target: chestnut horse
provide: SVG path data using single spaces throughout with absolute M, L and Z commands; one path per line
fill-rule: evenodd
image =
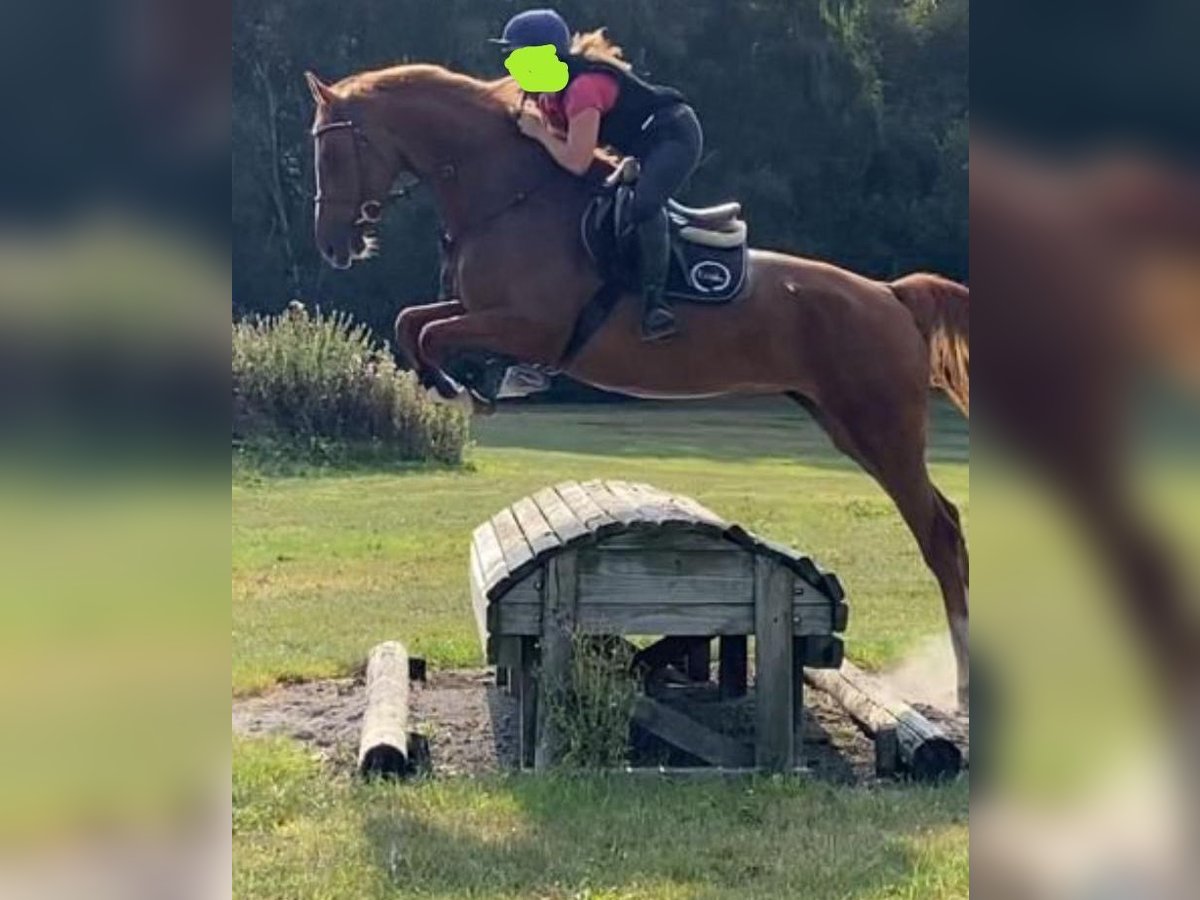
M 444 374 L 448 364 L 466 353 L 489 354 L 562 370 L 579 381 L 640 398 L 675 398 L 784 394 L 808 409 L 839 448 L 879 482 L 898 507 L 941 589 L 957 663 L 959 704 L 969 704 L 968 617 L 968 557 L 957 510 L 931 483 L 925 462 L 928 389 L 941 388 L 966 416 L 969 408 L 968 291 L 956 282 L 922 273 L 884 284 L 829 265 L 775 252 L 750 250 L 748 282 L 737 299 L 724 306 L 677 305 L 681 335 L 665 342 L 645 343 L 639 339 L 636 297 L 623 297 L 607 320 L 568 362 L 563 357 L 578 317 L 602 283 L 580 240 L 579 218 L 592 193 L 589 183 L 559 168 L 539 145 L 518 133 L 513 116 L 523 96 L 511 78 L 485 83 L 431 65 L 408 65 L 352 76 L 331 87 L 306 75 L 317 106 L 313 128 L 317 185 L 315 233 L 319 250 L 330 264 L 342 269 L 376 250 L 372 230 L 397 175 L 407 171 L 430 186 L 452 244 L 456 299 L 403 309 L 396 322 L 396 341 L 424 382 L 447 400 L 472 403 L 471 395 Z M 593 174 L 603 174 L 612 164 L 598 157 Z

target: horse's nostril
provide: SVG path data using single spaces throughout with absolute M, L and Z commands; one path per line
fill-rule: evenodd
M 380 203 L 373 201 L 368 201 L 361 206 L 361 215 L 363 219 L 369 222 L 378 222 L 381 217 L 382 211 L 382 207 Z
M 326 244 L 324 248 L 324 255 L 328 258 L 332 259 L 335 255 L 334 248 L 332 244 Z

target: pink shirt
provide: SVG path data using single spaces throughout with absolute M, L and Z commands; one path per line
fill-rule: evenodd
M 593 72 L 579 74 L 563 91 L 554 94 L 544 93 L 538 95 L 537 104 L 544 117 L 553 128 L 565 133 L 571 119 L 588 109 L 596 109 L 603 115 L 613 108 L 618 98 L 619 88 L 617 80 L 608 74 Z

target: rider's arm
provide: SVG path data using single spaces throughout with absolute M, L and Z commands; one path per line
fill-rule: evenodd
M 581 111 L 570 119 L 565 139 L 556 135 L 543 125 L 534 128 L 531 135 L 542 144 L 559 165 L 576 175 L 584 175 L 592 164 L 597 146 L 601 119 L 600 111 L 594 108 L 589 108 Z

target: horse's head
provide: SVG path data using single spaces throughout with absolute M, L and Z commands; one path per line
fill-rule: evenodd
M 402 160 L 366 101 L 340 94 L 337 89 L 326 85 L 310 72 L 305 75 L 316 105 L 312 131 L 314 145 L 316 186 L 315 209 L 315 237 L 319 251 L 329 264 L 340 269 L 349 268 L 354 261 L 370 256 L 378 246 L 372 229 L 382 216 L 383 203 L 402 164 Z

